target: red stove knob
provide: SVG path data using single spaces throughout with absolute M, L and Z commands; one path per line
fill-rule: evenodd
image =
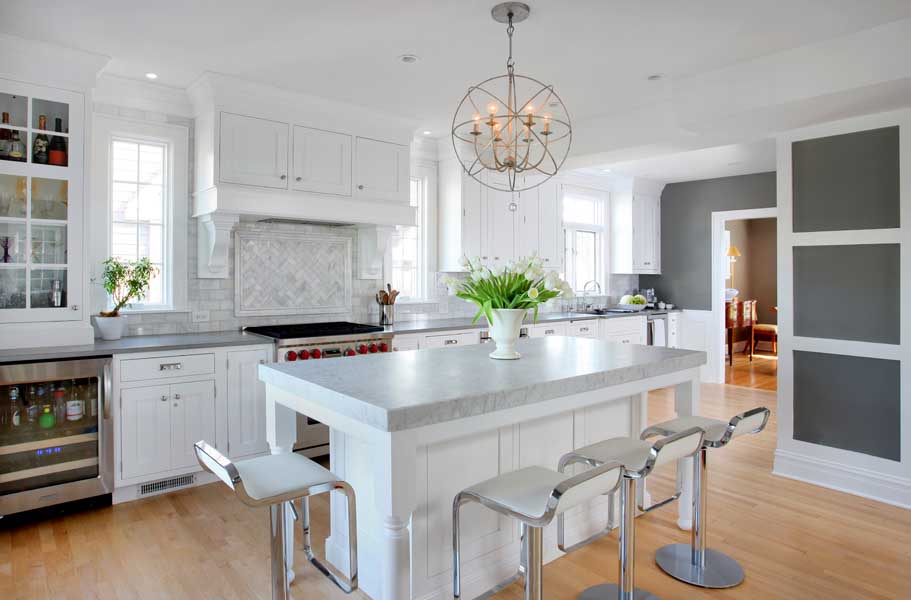
M 368 348 L 365 344 L 361 344 L 358 348 L 358 353 L 363 354 L 367 353 L 368 352 Z
M 293 361 L 297 360 L 298 357 L 296 352 L 292 350 L 293 351 L 288 351 L 285 356 L 286 361 Z
M 374 353 L 378 352 L 378 348 L 376 344 L 374 343 L 369 345 L 369 351 L 370 353 Z
M 299 351 L 298 355 L 301 360 L 305 360 L 309 359 L 311 356 L 311 352 L 305 349 L 300 351 Z
M 379 347 L 380 352 L 388 352 L 389 350 L 388 344 L 384 342 L 380 344 Z
M 322 355 L 322 353 L 320 349 L 314 349 L 311 353 L 311 357 L 314 359 L 320 359 Z
M 356 354 L 355 350 L 348 348 L 345 352 L 345 356 L 355 356 Z

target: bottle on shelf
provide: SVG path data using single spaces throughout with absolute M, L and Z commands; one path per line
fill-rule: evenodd
M 38 424 L 41 429 L 52 429 L 56 424 L 56 418 L 51 406 L 49 405 L 45 405 L 42 410 L 42 412 L 38 419 Z
M 62 136 L 53 136 L 50 141 L 48 153 L 48 164 L 59 166 L 66 166 L 68 161 L 66 141 Z M 55 118 L 55 132 L 62 133 L 62 118 Z
M 33 425 L 37 422 L 41 405 L 45 403 L 47 395 L 46 389 L 43 384 L 39 384 L 33 387 L 32 394 L 27 410 L 27 419 L 28 423 Z
M 16 129 L 11 132 L 11 138 L 9 144 L 9 149 L 7 159 L 8 160 L 23 162 L 26 160 L 26 153 L 25 144 L 21 141 L 19 133 Z
M 46 134 L 39 133 L 34 135 L 32 158 L 33 163 L 40 164 L 48 164 L 48 154 L 49 140 Z M 43 131 L 47 131 L 47 117 L 44 115 L 39 115 L 39 124 L 38 128 Z
M 9 149 L 11 137 L 11 130 L 3 128 L 5 129 L 0 129 L 0 159 L 4 160 L 8 159 Z M 10 117 L 8 112 L 2 112 L 2 125 L 8 125 Z
M 67 393 L 63 383 L 56 385 L 52 392 L 51 396 L 53 403 L 53 409 L 56 422 L 61 423 L 65 420 L 66 414 L 66 397 Z
M 66 405 L 66 421 L 78 421 L 82 419 L 84 415 L 84 401 L 82 397 L 80 397 L 80 389 L 78 388 L 75 380 L 71 380 Z
M 19 389 L 15 386 L 11 386 L 8 391 L 9 403 L 8 409 L 4 411 L 3 424 L 5 427 L 12 428 L 18 428 L 21 424 L 21 411 L 19 403 Z

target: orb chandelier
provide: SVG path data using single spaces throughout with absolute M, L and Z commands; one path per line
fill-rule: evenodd
M 572 129 L 568 111 L 552 86 L 530 77 L 515 74 L 513 51 L 514 24 L 525 20 L 530 12 L 529 6 L 519 2 L 504 2 L 493 7 L 491 14 L 497 22 L 507 24 L 509 54 L 506 63 L 507 74 L 490 78 L 470 87 L 456 109 L 452 125 L 452 141 L 457 158 L 467 174 L 487 187 L 500 191 L 517 192 L 539 186 L 559 171 L 569 152 L 572 136 Z

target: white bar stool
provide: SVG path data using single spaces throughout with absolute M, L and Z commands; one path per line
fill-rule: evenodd
M 583 463 L 596 468 L 600 465 L 618 463 L 623 466 L 623 478 L 620 489 L 619 576 L 619 584 L 602 584 L 591 587 L 580 593 L 578 600 L 658 600 L 657 596 L 649 592 L 635 587 L 635 575 L 634 566 L 635 550 L 636 482 L 644 478 L 657 466 L 691 456 L 699 451 L 703 443 L 704 433 L 700 428 L 692 427 L 659 440 L 653 444 L 632 438 L 613 438 L 587 446 L 566 454 L 559 461 L 559 471 L 573 464 Z M 564 544 L 564 524 L 562 514 L 558 520 L 558 547 L 564 551 L 568 551 Z M 679 497 L 679 491 L 673 496 L 642 511 L 647 512 L 665 505 Z M 570 550 L 586 544 L 605 534 L 601 533 L 573 546 Z
M 670 435 L 685 428 L 698 427 L 705 431 L 705 438 L 697 459 L 694 463 L 693 488 L 693 524 L 691 532 L 691 544 L 673 544 L 662 547 L 656 552 L 656 562 L 668 574 L 677 579 L 696 586 L 707 588 L 728 588 L 740 584 L 744 578 L 744 571 L 737 561 L 723 553 L 706 547 L 707 469 L 707 448 L 723 448 L 735 437 L 746 434 L 759 433 L 766 427 L 770 416 L 769 408 L 759 407 L 735 416 L 728 422 L 698 416 L 682 417 L 654 425 L 644 430 L 641 435 L 642 439 L 658 435 Z
M 565 475 L 542 467 L 526 467 L 474 485 L 457 494 L 453 503 L 453 598 L 461 599 L 459 518 L 461 505 L 476 501 L 489 509 L 521 521 L 523 557 L 519 560 L 525 571 L 524 600 L 543 600 L 543 544 L 542 531 L 557 514 L 600 495 L 612 493 L 619 483 L 622 469 L 618 463 L 606 463 L 576 476 Z M 505 585 L 500 584 L 478 597 L 485 598 Z
M 264 456 L 233 463 L 203 440 L 194 443 L 194 447 L 199 464 L 227 484 L 244 504 L 254 507 L 270 505 L 271 531 L 272 600 L 290 600 L 290 583 L 286 557 L 294 555 L 289 550 L 294 540 L 286 540 L 286 504 L 297 517 L 294 501 L 301 498 L 304 548 L 308 560 L 324 575 L 347 594 L 357 589 L 356 501 L 354 491 L 350 485 L 310 459 L 296 453 L 286 453 Z M 349 568 L 350 577 L 346 580 L 334 574 L 313 555 L 310 544 L 309 517 L 309 496 L 334 491 L 339 490 L 346 495 L 348 512 Z

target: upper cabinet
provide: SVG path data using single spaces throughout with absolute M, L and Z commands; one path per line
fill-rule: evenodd
M 539 186 L 522 192 L 511 193 L 490 189 L 465 174 L 457 161 L 448 160 L 440 162 L 439 254 L 440 269 L 444 271 L 461 271 L 461 256 L 479 257 L 488 264 L 503 264 L 516 258 L 537 255 L 543 260 L 545 268 L 562 269 L 562 223 L 560 205 L 560 183 L 550 180 Z
M 615 193 L 611 199 L 611 269 L 612 273 L 633 274 L 660 274 L 660 250 L 661 246 L 660 197 L 650 195 L 630 193 Z
M 0 79 L 0 194 L 0 324 L 75 321 L 83 319 L 83 206 L 82 202 L 83 174 L 84 97 L 79 94 Z
M 219 169 L 220 181 L 246 185 L 280 189 L 287 189 L 289 125 L 286 123 L 225 112 L 222 112 L 220 126 Z
M 372 201 L 382 201 L 408 204 L 410 200 L 409 195 L 410 184 L 409 173 L 410 167 L 408 146 L 359 137 L 356 141 L 356 197 Z
M 351 196 L 352 190 L 352 139 L 350 135 L 295 125 L 293 129 L 293 148 L 292 189 L 301 191 Z

